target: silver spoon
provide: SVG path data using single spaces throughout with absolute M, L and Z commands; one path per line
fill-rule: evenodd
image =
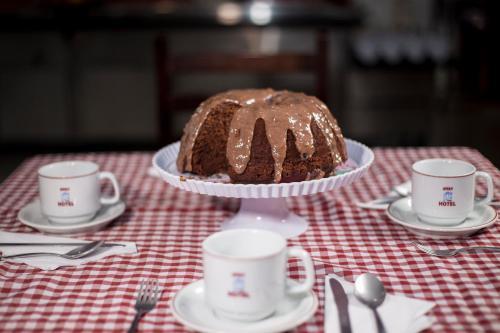
M 67 253 L 61 254 L 49 252 L 39 252 L 27 253 L 5 256 L 1 256 L 0 259 L 5 259 L 26 257 L 43 256 L 56 256 L 61 257 L 67 259 L 78 259 L 86 256 L 94 252 L 104 244 L 104 241 L 96 241 L 89 243 L 83 245 L 73 249 Z
M 402 197 L 405 197 L 410 195 L 411 193 L 411 181 L 407 181 L 407 182 L 397 185 L 391 189 Z
M 385 333 L 386 331 L 382 321 L 376 309 L 377 307 L 383 303 L 386 294 L 385 289 L 381 281 L 374 274 L 368 273 L 364 273 L 358 277 L 355 281 L 354 292 L 355 297 L 364 304 L 373 310 L 376 321 L 378 333 Z

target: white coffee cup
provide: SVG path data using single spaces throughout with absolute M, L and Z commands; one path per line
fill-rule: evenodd
M 97 164 L 86 161 L 65 161 L 45 165 L 38 170 L 39 188 L 39 192 L 42 212 L 50 221 L 67 224 L 82 222 L 91 220 L 101 207 L 101 204 L 114 204 L 120 200 L 120 192 L 118 183 L 114 175 L 109 172 L 99 172 L 99 168 Z M 113 185 L 114 191 L 114 195 L 109 198 L 101 196 L 100 183 L 100 179 L 109 179 Z
M 286 240 L 280 235 L 271 231 L 248 229 L 235 229 L 216 233 L 208 237 L 203 243 L 203 254 L 204 282 L 206 294 L 206 302 L 218 316 L 241 321 L 255 321 L 267 317 L 275 311 L 278 304 L 287 294 L 297 295 L 307 293 L 312 287 L 314 283 L 314 268 L 311 258 L 307 252 L 301 248 L 287 248 Z M 287 261 L 289 257 L 296 257 L 300 259 L 305 269 L 305 279 L 302 283 L 287 287 L 286 281 Z
M 472 211 L 475 205 L 487 204 L 492 201 L 493 193 L 493 182 L 491 177 L 488 173 L 477 171 L 473 165 L 465 161 L 449 159 L 428 159 L 419 161 L 413 164 L 412 169 L 412 208 L 421 220 L 428 223 L 444 226 L 455 225 L 463 222 Z M 487 185 L 487 193 L 486 197 L 479 201 L 475 202 L 475 190 L 477 178 L 484 178 Z

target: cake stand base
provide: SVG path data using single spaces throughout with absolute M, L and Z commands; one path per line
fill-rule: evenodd
M 247 228 L 269 230 L 280 234 L 286 238 L 294 237 L 303 233 L 307 230 L 308 224 L 307 220 L 289 211 L 285 198 L 268 198 L 258 199 L 242 198 L 239 211 L 231 218 L 222 223 L 221 230 Z

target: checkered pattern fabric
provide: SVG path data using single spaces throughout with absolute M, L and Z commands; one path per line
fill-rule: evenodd
M 74 159 L 95 161 L 104 170 L 115 173 L 121 184 L 127 208 L 125 213 L 103 231 L 75 236 L 84 239 L 103 239 L 107 241 L 135 241 L 138 247 L 139 254 L 110 257 L 78 267 L 61 268 L 55 271 L 42 271 L 22 264 L 0 261 L 0 330 L 21 332 L 38 331 L 126 331 L 134 315 L 133 305 L 138 284 L 144 278 L 158 279 L 163 287 L 164 293 L 157 307 L 142 319 L 139 329 L 145 332 L 184 331 L 183 326 L 176 322 L 170 312 L 169 303 L 176 292 L 184 286 L 202 277 L 201 243 L 205 237 L 218 230 L 220 222 L 229 217 L 237 210 L 239 200 L 204 196 L 182 191 L 146 174 L 153 154 L 147 153 L 39 155 L 26 161 L 0 186 L 0 229 L 11 232 L 35 232 L 18 221 L 16 216 L 20 208 L 37 196 L 37 168 L 50 162 Z M 500 332 L 500 256 L 487 253 L 462 255 L 450 258 L 433 257 L 416 251 L 409 243 L 417 238 L 401 227 L 392 223 L 384 212 L 358 209 L 355 201 L 367 201 L 386 194 L 391 187 L 409 179 L 411 164 L 416 160 L 433 157 L 446 157 L 466 160 L 493 175 L 498 193 L 500 186 L 500 172 L 476 150 L 465 148 L 423 148 L 397 149 L 375 149 L 376 161 L 366 176 L 350 186 L 334 191 L 304 197 L 290 198 L 289 205 L 295 212 L 309 219 L 310 226 L 306 233 L 289 241 L 290 245 L 303 246 L 316 260 L 317 280 L 314 289 L 320 300 L 320 308 L 311 320 L 297 328 L 297 332 L 323 332 L 324 275 L 333 272 L 349 280 L 364 272 L 373 272 L 381 277 L 389 292 L 434 301 L 438 305 L 428 314 L 437 320 L 429 331 Z M 425 241 L 430 246 L 500 246 L 500 223 L 467 240 L 443 241 Z M 296 261 L 290 261 L 291 278 L 301 278 L 304 274 Z

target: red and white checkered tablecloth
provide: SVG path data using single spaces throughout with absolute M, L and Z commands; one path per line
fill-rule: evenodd
M 182 191 L 146 174 L 151 162 L 152 153 L 116 153 L 96 154 L 39 155 L 24 162 L 0 187 L 0 230 L 12 232 L 36 232 L 18 222 L 16 216 L 20 208 L 37 196 L 37 168 L 49 162 L 72 159 L 92 160 L 101 165 L 101 169 L 114 172 L 122 185 L 127 211 L 106 229 L 92 234 L 79 234 L 78 238 L 136 242 L 139 254 L 110 257 L 78 267 L 61 268 L 54 271 L 44 271 L 15 263 L 0 261 L 0 330 L 20 332 L 39 331 L 126 331 L 134 315 L 133 305 L 138 283 L 144 278 L 159 279 L 165 291 L 157 307 L 142 319 L 139 329 L 146 332 L 184 331 L 183 326 L 177 323 L 169 312 L 169 301 L 180 288 L 202 277 L 202 267 L 200 245 L 204 238 L 219 229 L 219 222 L 232 215 L 239 205 L 236 199 L 217 198 Z M 314 290 L 319 295 L 320 307 L 313 319 L 297 328 L 297 332 L 323 332 L 323 282 L 325 274 L 335 272 L 348 280 L 365 271 L 376 273 L 381 277 L 389 292 L 433 301 L 438 304 L 429 314 L 437 320 L 430 331 L 500 332 L 500 256 L 493 254 L 470 254 L 449 258 L 438 258 L 419 253 L 409 243 L 416 238 L 398 225 L 393 225 L 383 212 L 358 209 L 353 203 L 365 201 L 387 194 L 391 187 L 409 179 L 411 162 L 428 157 L 448 157 L 466 160 L 494 176 L 497 192 L 500 187 L 500 171 L 476 150 L 465 148 L 423 148 L 397 149 L 375 149 L 376 161 L 366 176 L 352 185 L 337 191 L 289 199 L 292 209 L 309 220 L 311 226 L 306 233 L 290 241 L 290 245 L 300 245 L 317 258 L 332 265 L 316 262 L 317 279 Z M 479 245 L 500 247 L 500 222 L 485 231 L 467 240 L 445 241 L 427 241 L 432 246 L 446 245 L 450 247 Z M 300 278 L 303 274 L 296 262 L 290 262 L 291 277 Z

